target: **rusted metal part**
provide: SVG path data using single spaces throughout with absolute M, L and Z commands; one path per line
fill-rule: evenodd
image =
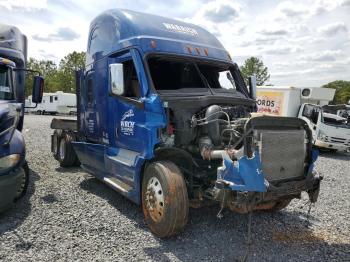
M 149 181 L 147 186 L 147 190 L 145 195 L 146 197 L 144 201 L 148 209 L 149 214 L 155 222 L 158 222 L 163 218 L 165 201 L 166 199 L 164 198 L 163 189 L 160 182 L 156 177 L 152 177 Z
M 201 154 L 203 158 L 203 159 L 207 160 L 216 159 L 221 159 L 223 158 L 223 154 L 227 154 L 230 158 L 231 159 L 233 159 L 234 158 L 237 151 L 238 150 L 232 149 L 217 150 L 213 150 L 210 148 L 203 148 L 202 152 L 201 150 Z
M 247 205 L 230 205 L 229 208 L 231 211 L 241 214 L 245 214 L 249 212 L 250 210 Z
M 267 202 L 269 203 L 264 203 L 256 205 L 254 208 L 254 210 L 268 210 L 273 208 L 276 204 L 276 202 Z

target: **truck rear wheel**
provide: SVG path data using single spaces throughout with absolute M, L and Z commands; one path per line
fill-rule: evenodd
M 58 145 L 58 161 L 60 162 L 60 166 L 63 167 L 69 167 L 74 166 L 77 160 L 77 157 L 72 145 L 71 142 L 75 140 L 73 138 L 70 134 L 63 132 L 62 131 L 62 135 L 60 137 Z
M 145 220 L 152 233 L 161 238 L 168 237 L 174 235 L 183 229 L 187 222 L 189 209 L 188 195 L 185 181 L 179 168 L 173 163 L 169 161 L 159 161 L 151 164 L 146 168 L 142 183 L 142 206 Z
M 54 132 L 52 138 L 52 150 L 51 148 L 54 158 L 57 160 L 59 160 L 58 153 L 58 147 L 59 147 L 58 145 L 60 141 L 62 133 L 62 130 L 54 130 Z

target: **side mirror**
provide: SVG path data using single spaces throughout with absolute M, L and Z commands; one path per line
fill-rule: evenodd
M 250 97 L 255 100 L 256 98 L 257 89 L 256 82 L 256 76 L 254 75 L 248 78 L 249 85 Z
M 33 86 L 32 95 L 32 102 L 35 103 L 41 103 L 42 101 L 44 86 L 44 78 L 40 76 L 34 76 Z
M 123 95 L 124 93 L 124 79 L 123 64 L 119 63 L 114 63 L 116 64 L 110 64 L 109 67 L 110 89 L 110 94 L 119 95 Z

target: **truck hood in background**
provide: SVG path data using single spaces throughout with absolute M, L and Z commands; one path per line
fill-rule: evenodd
M 324 123 L 320 123 L 319 130 L 323 130 L 322 131 L 326 136 L 339 138 L 346 139 L 350 139 L 350 128 L 338 127 L 333 125 L 329 125 Z

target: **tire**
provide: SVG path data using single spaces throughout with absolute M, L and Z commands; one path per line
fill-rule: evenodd
M 281 200 L 276 202 L 274 206 L 270 209 L 268 211 L 272 212 L 276 212 L 280 211 L 285 208 L 290 204 L 291 200 L 292 199 L 284 199 L 286 200 Z
M 152 233 L 158 237 L 162 238 L 169 237 L 178 233 L 183 229 L 186 224 L 188 219 L 189 205 L 186 183 L 180 170 L 175 164 L 169 161 L 161 161 L 152 163 L 146 168 L 142 182 L 142 207 L 145 220 Z
M 59 142 L 61 138 L 62 134 L 62 130 L 56 130 L 58 129 L 54 130 L 52 141 L 51 144 L 52 142 L 52 151 L 53 155 L 56 160 L 59 160 L 58 155 L 58 148 Z
M 75 160 L 74 166 L 79 167 L 81 166 L 81 163 L 79 159 L 78 158 L 77 156 L 76 158 L 76 162 Z
M 69 133 L 62 132 L 62 134 L 59 141 L 58 148 L 58 161 L 60 162 L 60 166 L 63 167 L 73 167 L 76 162 L 77 157 L 75 152 L 71 143 L 74 139 L 72 135 L 68 134 Z
M 14 201 L 16 202 L 17 201 L 23 197 L 26 193 L 28 188 L 29 180 L 29 168 L 27 162 L 25 162 L 22 167 L 18 168 L 20 169 L 19 172 L 23 172 L 22 181 L 21 187 L 19 189 L 17 193 Z

